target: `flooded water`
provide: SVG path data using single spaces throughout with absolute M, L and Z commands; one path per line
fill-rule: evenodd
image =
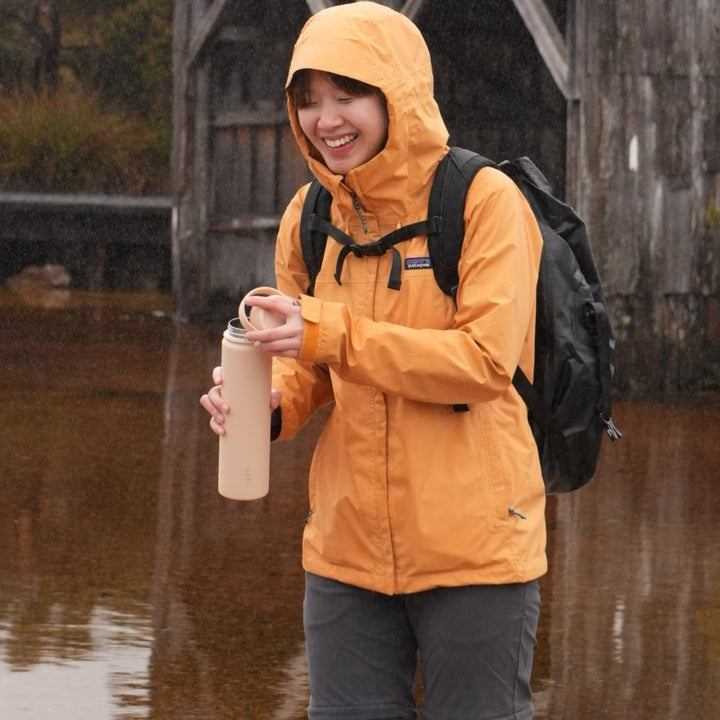
M 168 296 L 56 292 L 0 293 L 0 712 L 1 720 L 193 720 L 302 720 L 307 697 L 301 614 L 303 583 L 299 554 L 303 519 L 307 511 L 305 478 L 321 417 L 295 441 L 273 446 L 270 496 L 250 504 L 225 500 L 216 493 L 216 443 L 197 400 L 219 358 L 220 328 L 175 324 L 170 320 Z M 595 481 L 574 495 L 550 498 L 548 509 L 550 573 L 542 580 L 543 604 L 534 677 L 538 720 L 720 718 L 720 397 L 687 397 L 682 404 L 617 404 L 616 421 L 626 434 L 621 443 L 605 447 Z

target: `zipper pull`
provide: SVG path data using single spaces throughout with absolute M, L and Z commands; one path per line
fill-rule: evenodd
M 616 427 L 611 418 L 605 418 L 601 412 L 600 417 L 602 422 L 608 435 L 613 442 L 619 440 L 622 436 L 621 431 Z

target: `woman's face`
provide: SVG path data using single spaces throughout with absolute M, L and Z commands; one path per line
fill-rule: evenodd
M 388 129 L 388 118 L 384 99 L 379 92 L 367 95 L 353 95 L 337 87 L 324 72 L 309 70 L 309 90 L 306 103 L 298 109 L 298 119 L 303 132 L 322 157 L 329 169 L 336 174 L 343 175 L 374 157 L 385 145 Z

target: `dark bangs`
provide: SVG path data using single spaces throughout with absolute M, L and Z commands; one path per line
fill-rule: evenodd
M 361 81 L 341 75 L 328 72 L 325 73 L 332 83 L 344 92 L 352 96 L 364 96 L 376 94 L 383 95 L 377 87 Z M 288 89 L 290 96 L 295 107 L 299 109 L 307 106 L 309 102 L 310 70 L 299 70 L 294 74 Z

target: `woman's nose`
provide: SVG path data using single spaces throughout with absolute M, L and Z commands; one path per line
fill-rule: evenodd
M 320 113 L 318 119 L 318 126 L 323 129 L 333 128 L 339 126 L 343 121 L 337 107 L 334 103 L 324 103 L 320 109 Z

